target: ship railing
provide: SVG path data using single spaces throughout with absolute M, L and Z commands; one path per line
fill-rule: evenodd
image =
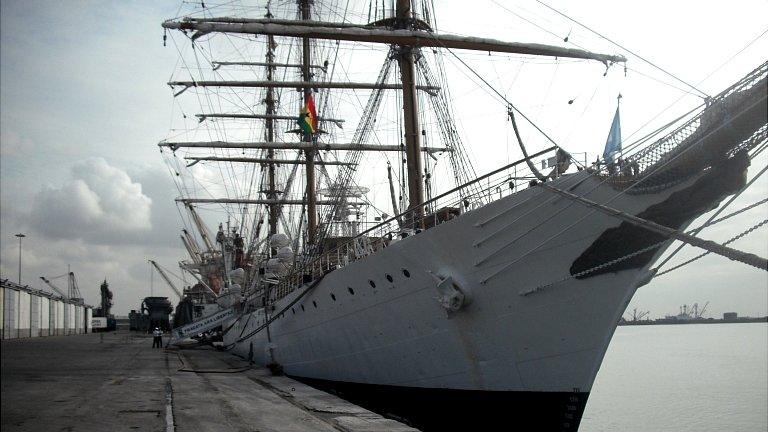
M 645 147 L 637 146 L 634 151 L 613 162 L 595 165 L 590 169 L 604 178 L 614 187 L 632 194 L 651 193 L 661 190 L 683 181 L 711 166 L 719 160 L 732 157 L 743 150 L 750 150 L 766 139 L 767 133 L 765 117 L 760 110 L 766 106 L 765 84 L 768 73 L 768 62 L 765 62 L 740 80 L 687 115 L 657 131 L 653 136 L 659 136 L 666 131 L 670 131 Z M 651 136 L 639 141 L 645 143 Z
M 487 204 L 525 189 L 536 183 L 536 178 L 527 167 L 526 162 L 555 152 L 558 148 L 553 146 L 531 155 L 526 159 L 521 159 L 497 169 L 428 200 L 422 204 L 423 216 L 414 218 L 415 209 L 411 208 L 379 223 L 331 249 L 320 251 L 315 258 L 304 263 L 297 263 L 289 274 L 272 291 L 272 300 L 280 299 L 302 285 L 310 282 L 325 274 L 371 255 L 405 238 L 418 234 Z

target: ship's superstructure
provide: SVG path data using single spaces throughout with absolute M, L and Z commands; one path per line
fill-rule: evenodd
M 625 59 L 619 55 L 438 33 L 433 30 L 433 12 L 427 4 L 397 0 L 386 14 L 374 10 L 365 24 L 325 20 L 339 11 L 309 0 L 298 0 L 294 10 L 268 3 L 264 18 L 191 17 L 163 22 L 163 28 L 184 32 L 209 65 L 212 79 L 171 79 L 176 96 L 203 89 L 198 124 L 237 121 L 262 125 L 230 140 L 230 130 L 218 125 L 193 130 L 158 144 L 173 151 L 173 169 L 179 169 L 177 152 L 181 151 L 187 167 L 214 166 L 226 179 L 217 189 L 228 197 L 203 197 L 197 185 L 180 184 L 186 220 L 198 233 L 183 232 L 182 240 L 191 257 L 183 265 L 198 281 L 199 292 L 233 314 L 221 314 L 225 349 L 431 430 L 447 430 L 510 418 L 537 420 L 541 430 L 576 430 L 594 380 L 614 330 L 634 292 L 654 276 L 652 265 L 675 239 L 750 265 L 766 268 L 765 259 L 700 239 L 685 230 L 692 221 L 746 187 L 745 174 L 752 159 L 766 148 L 766 62 L 688 116 L 668 125 L 653 139 L 621 156 L 588 166 L 555 144 L 529 155 L 515 122 L 528 118 L 509 102 L 508 115 L 524 157 L 483 175 L 476 174 L 454 124 L 438 51 L 469 50 L 601 61 L 607 66 Z M 375 82 L 340 81 L 334 71 L 352 66 L 338 63 L 340 43 L 383 44 L 387 50 Z M 207 41 L 220 34 L 246 39 L 255 48 L 246 61 L 215 59 Z M 366 90 L 369 99 L 356 101 L 361 119 L 352 133 L 339 130 L 351 121 L 336 115 L 333 95 L 344 89 Z M 398 118 L 389 125 L 398 141 L 383 144 L 376 130 L 386 121 L 378 114 L 389 101 L 386 92 L 394 92 Z M 198 207 L 207 204 L 229 206 L 229 219 L 211 234 Z M 368 195 L 382 189 L 393 214 L 382 211 Z M 548 158 L 550 171 L 542 173 L 535 165 L 536 158 Z M 237 111 L 220 108 L 233 100 L 248 109 Z

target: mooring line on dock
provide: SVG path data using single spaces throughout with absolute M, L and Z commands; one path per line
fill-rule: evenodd
M 180 352 L 176 352 L 178 358 L 182 365 L 182 367 L 176 370 L 179 372 L 207 373 L 240 373 L 252 369 L 251 365 L 237 368 L 217 369 L 195 369 L 189 366 Z

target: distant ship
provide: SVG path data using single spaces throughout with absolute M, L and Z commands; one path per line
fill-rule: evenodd
M 700 310 L 697 302 L 691 306 L 685 305 L 680 306 L 680 312 L 675 315 L 667 315 L 663 318 L 659 318 L 651 320 L 648 316 L 648 311 L 638 313 L 636 308 L 632 316 L 629 320 L 623 318 L 619 321 L 619 325 L 650 325 L 673 324 L 705 324 L 728 323 L 745 323 L 768 322 L 768 316 L 758 317 L 739 317 L 736 312 L 727 312 L 723 313 L 722 318 L 704 317 L 709 302 L 707 302 Z
M 182 31 L 202 49 L 216 80 L 171 81 L 177 96 L 190 89 L 202 92 L 200 122 L 243 120 L 259 125 L 246 141 L 231 141 L 220 122 L 210 128 L 207 141 L 164 140 L 159 147 L 184 152 L 190 167 L 202 161 L 226 165 L 246 164 L 242 177 L 221 175 L 229 197 L 202 198 L 187 184 L 179 201 L 188 212 L 189 224 L 199 230 L 203 246 L 191 235 L 182 238 L 191 257 L 185 264 L 222 308 L 236 312 L 222 323 L 225 349 L 372 408 L 394 415 L 426 430 L 470 430 L 485 425 L 536 424 L 538 430 L 576 430 L 599 367 L 620 317 L 637 288 L 652 279 L 651 265 L 693 220 L 745 186 L 745 175 L 754 155 L 766 147 L 766 62 L 645 147 L 589 167 L 578 164 L 568 152 L 555 146 L 530 156 L 518 136 L 525 158 L 482 176 L 475 175 L 455 128 L 443 82 L 430 64 L 439 50 L 463 49 L 598 60 L 607 65 L 625 60 L 620 56 L 535 44 L 512 43 L 433 32 L 434 11 L 425 3 L 417 14 L 409 0 L 398 0 L 391 14 L 366 24 L 333 22 L 334 7 L 313 10 L 314 1 L 299 0 L 297 10 L 267 6 L 265 18 L 191 17 L 163 22 L 163 28 Z M 334 40 L 389 44 L 390 49 L 375 83 L 331 81 L 332 60 L 317 64 L 317 52 L 332 53 Z M 372 90 L 350 143 L 326 142 L 342 120 L 333 118 L 332 94 L 343 89 Z M 383 92 L 400 89 L 401 118 L 387 125 L 400 128 L 403 145 L 372 144 Z M 246 38 L 257 35 L 245 60 L 219 61 L 203 42 L 219 32 Z M 398 199 L 392 176 L 377 176 L 380 170 L 364 168 L 367 153 L 387 152 L 405 161 L 402 172 L 408 194 Z M 213 203 L 228 206 L 230 222 L 221 225 L 214 239 L 197 213 L 197 206 Z M 379 183 L 390 183 L 393 216 L 374 212 L 366 194 Z M 238 99 L 242 88 L 259 88 L 261 92 L 244 111 L 215 112 L 222 103 Z M 245 67 L 259 79 L 227 81 L 221 72 L 231 66 Z M 443 160 L 454 174 L 438 178 L 424 154 Z M 438 126 L 438 137 L 422 134 L 426 112 Z M 550 172 L 542 174 L 532 161 L 548 156 Z M 760 266 L 758 257 L 739 255 L 740 260 Z M 520 113 L 509 107 L 512 125 Z

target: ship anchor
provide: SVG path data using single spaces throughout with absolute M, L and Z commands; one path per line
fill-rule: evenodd
M 431 272 L 429 272 L 437 282 L 436 286 L 439 296 L 436 298 L 442 307 L 446 309 L 450 313 L 457 312 L 467 305 L 471 303 L 471 298 L 465 290 L 461 289 L 451 276 L 441 277 Z

